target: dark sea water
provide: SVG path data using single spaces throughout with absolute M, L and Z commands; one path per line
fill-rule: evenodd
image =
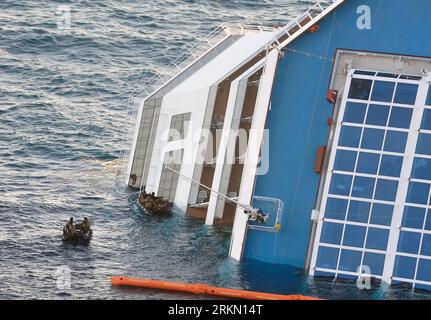
M 139 90 L 144 82 L 157 72 L 168 75 L 168 63 L 179 55 L 186 46 L 203 39 L 210 30 L 224 22 L 271 26 L 285 23 L 310 5 L 312 1 L 274 0 L 194 1 L 190 0 L 86 0 L 67 1 L 1 0 L 0 6 L 0 299 L 195 299 L 200 297 L 144 290 L 111 288 L 110 277 L 116 275 L 205 283 L 213 285 L 286 294 L 304 294 L 333 299 L 369 299 L 426 298 L 431 296 L 413 294 L 410 288 L 392 289 L 376 286 L 370 291 L 358 291 L 354 284 L 310 279 L 299 270 L 247 261 L 239 265 L 227 257 L 230 234 L 224 230 L 206 227 L 200 223 L 176 213 L 172 218 L 162 219 L 143 214 L 136 205 L 137 194 L 116 181 L 117 157 L 124 148 L 122 131 L 127 120 L 126 101 L 132 91 Z M 94 237 L 89 246 L 75 246 L 61 243 L 61 227 L 70 216 L 80 219 L 87 215 L 93 221 Z M 71 29 L 58 30 L 58 8 L 65 5 L 71 8 Z M 61 270 L 71 270 L 71 289 L 60 286 L 62 277 Z

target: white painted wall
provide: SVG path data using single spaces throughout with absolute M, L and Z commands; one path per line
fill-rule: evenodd
M 279 51 L 273 50 L 266 56 L 266 65 L 261 79 L 261 83 L 258 92 L 257 100 L 251 130 L 245 161 L 238 201 L 243 204 L 250 204 L 253 196 L 259 156 L 269 107 L 271 98 L 273 84 L 278 61 Z M 248 221 L 248 216 L 243 213 L 244 209 L 237 207 L 232 234 L 230 252 L 230 256 L 239 261 L 241 260 L 244 246 Z

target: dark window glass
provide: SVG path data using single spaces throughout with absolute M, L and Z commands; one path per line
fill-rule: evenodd
M 431 180 L 431 159 L 419 158 L 415 158 L 412 171 L 412 178 L 420 179 L 425 180 Z
M 431 130 L 431 110 L 429 109 L 425 109 L 424 112 L 423 119 L 422 117 L 421 129 L 427 130 Z
M 422 77 L 418 76 L 406 75 L 402 75 L 398 78 L 406 80 L 411 80 L 418 81 L 422 79 Z
M 371 215 L 370 223 L 373 224 L 386 226 L 390 226 L 392 222 L 392 219 L 394 207 L 390 205 L 381 204 L 375 203 L 372 210 Z
M 431 281 L 431 260 L 425 259 L 420 259 L 419 262 L 417 273 L 417 280 L 424 281 Z
M 420 154 L 431 155 L 431 135 L 427 134 L 419 134 L 419 137 L 417 146 L 416 153 Z
M 404 104 L 414 105 L 415 103 L 418 90 L 418 85 L 414 84 L 409 84 L 399 83 L 397 87 L 394 101 L 395 103 Z
M 410 127 L 413 111 L 414 110 L 410 108 L 394 107 L 393 106 L 390 118 L 389 125 L 391 127 L 408 129 Z
M 360 128 L 355 127 L 343 126 L 341 130 L 339 144 L 340 146 L 357 148 L 359 145 L 362 129 Z
M 369 215 L 371 204 L 367 202 L 357 201 L 353 201 L 353 199 L 350 203 L 348 215 L 348 220 L 354 222 L 368 223 Z
M 333 248 L 324 247 L 320 246 L 319 249 L 316 265 L 317 267 L 325 269 L 336 269 L 337 267 L 338 257 L 339 253 L 339 249 Z
M 386 126 L 387 124 L 390 110 L 390 106 L 376 105 L 371 104 L 369 107 L 367 117 L 366 124 L 380 126 Z
M 424 204 L 424 205 L 428 203 L 429 193 L 430 189 L 430 185 L 428 184 L 414 182 L 410 182 L 408 191 L 407 200 L 408 203 L 420 204 Z
M 372 275 L 381 276 L 383 273 L 384 266 L 385 260 L 385 255 L 381 254 L 371 253 L 367 252 L 364 254 L 363 265 L 369 267 Z
M 430 106 L 431 104 L 431 87 L 430 85 L 428 92 L 426 103 L 426 104 Z
M 377 150 L 381 150 L 382 148 L 384 137 L 385 131 L 383 130 L 366 128 L 364 131 L 361 147 L 364 149 Z
M 388 155 L 383 155 L 382 158 L 382 162 L 380 168 L 379 174 L 383 176 L 398 177 L 400 177 L 402 165 L 403 163 L 403 157 L 394 156 Z
M 375 199 L 379 200 L 388 201 L 395 201 L 396 199 L 397 192 L 398 188 L 398 181 L 388 180 L 382 179 L 378 179 L 376 189 Z
M 401 231 L 400 233 L 398 245 L 398 252 L 400 252 L 412 254 L 418 254 L 421 235 L 420 233 Z
M 401 256 L 397 256 L 395 262 L 394 271 L 393 273 L 395 277 L 403 278 L 408 279 L 413 279 L 415 275 L 417 258 L 414 258 Z
M 342 233 L 343 231 L 343 225 L 341 224 L 334 223 L 328 222 L 324 222 L 322 230 L 320 242 L 325 243 L 337 245 L 341 244 Z
M 364 245 L 365 238 L 366 232 L 366 228 L 364 227 L 352 225 L 346 225 L 343 242 L 343 246 L 347 246 L 354 247 L 362 248 Z
M 420 208 L 416 207 L 406 206 L 404 210 L 404 212 L 402 224 L 403 227 L 411 228 L 422 229 L 425 217 L 426 210 L 424 208 Z
M 423 235 L 421 251 L 421 255 L 430 256 L 431 256 L 431 235 L 429 234 L 425 234 Z M 431 273 L 431 268 L 430 271 Z
M 361 152 L 359 155 L 357 170 L 355 170 L 359 173 L 370 174 L 377 174 L 380 158 L 380 154 L 364 153 Z
M 328 198 L 326 206 L 325 214 L 325 218 L 332 219 L 341 220 L 345 220 L 348 202 L 347 200 L 340 199 Z
M 428 211 L 425 223 L 425 229 L 431 231 L 431 210 L 428 210 Z
M 375 250 L 379 250 L 386 251 L 388 242 L 389 234 L 389 230 L 385 229 L 373 228 L 369 228 L 367 237 L 366 248 Z
M 372 100 L 376 101 L 385 102 L 392 102 L 393 95 L 395 87 L 395 83 L 393 82 L 379 81 L 375 81 L 374 84 L 373 92 L 372 96 Z
M 352 79 L 351 85 L 350 87 L 349 98 L 351 99 L 368 100 L 369 98 L 372 85 L 372 80 L 362 79 Z
M 368 105 L 359 103 L 347 102 L 346 107 L 346 109 L 344 115 L 344 121 L 354 123 L 363 124 L 367 108 L 367 106 Z
M 384 150 L 390 152 L 404 153 L 405 151 L 408 134 L 404 132 L 390 131 L 388 131 L 386 137 L 385 145 Z
M 356 162 L 357 153 L 352 151 L 338 150 L 336 156 L 334 167 L 335 170 L 345 171 L 349 171 L 353 172 L 355 168 Z
M 376 72 L 368 71 L 358 70 L 353 73 L 359 75 L 364 75 L 373 76 L 377 73 Z
M 395 78 L 398 78 L 399 75 L 388 73 L 379 73 L 378 72 L 377 77 Z
M 349 250 L 342 250 L 341 253 L 340 257 L 339 270 L 353 272 L 357 272 L 360 265 L 361 264 L 362 252 Z
M 353 187 L 352 196 L 354 197 L 371 199 L 373 195 L 375 182 L 376 179 L 369 178 L 365 177 L 355 177 Z
M 352 182 L 352 176 L 347 175 L 335 174 L 332 177 L 331 185 L 330 188 L 330 192 L 331 194 L 347 196 L 350 194 L 350 190 Z

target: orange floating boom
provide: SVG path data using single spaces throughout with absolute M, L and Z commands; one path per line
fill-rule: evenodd
M 214 287 L 203 284 L 191 284 L 154 280 L 143 279 L 123 277 L 112 277 L 111 282 L 113 286 L 128 286 L 152 289 L 157 289 L 170 291 L 191 293 L 195 294 L 217 296 L 221 297 L 239 299 L 262 300 L 319 300 L 321 299 L 299 295 L 282 295 L 249 291 L 229 289 Z

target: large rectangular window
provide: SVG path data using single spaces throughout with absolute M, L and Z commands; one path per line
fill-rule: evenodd
M 346 95 L 343 99 L 333 142 L 322 200 L 322 207 L 319 221 L 313 262 L 311 266 L 313 274 L 329 274 L 333 276 L 351 278 L 357 276 L 360 269 L 366 266 L 373 277 L 382 278 L 389 255 L 393 256 L 392 263 L 394 280 L 423 285 L 431 285 L 431 263 L 431 97 L 431 88 L 428 95 L 428 105 L 419 101 L 418 96 L 424 97 L 424 86 L 420 77 L 389 74 L 366 71 L 355 71 L 347 80 Z M 393 219 L 395 208 L 402 208 L 402 225 L 396 227 Z M 391 234 L 398 235 L 395 243 L 390 243 Z M 423 114 L 419 122 L 417 114 L 418 106 Z M 410 153 L 416 143 L 415 154 Z M 406 173 L 411 172 L 410 178 L 406 178 Z
M 168 141 L 172 141 L 185 139 L 187 135 L 189 123 L 191 118 L 191 113 L 185 113 L 181 114 L 175 115 L 171 117 L 171 123 L 169 137 Z

